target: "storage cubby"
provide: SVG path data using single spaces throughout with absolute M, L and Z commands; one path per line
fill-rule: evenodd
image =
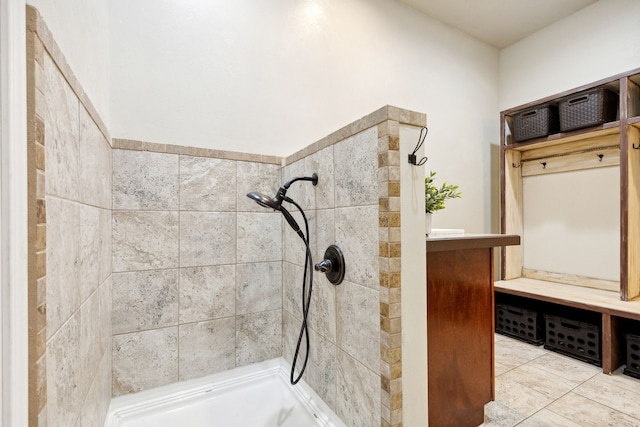
M 611 372 L 625 363 L 625 331 L 629 321 L 640 321 L 640 70 L 635 70 L 501 112 L 501 233 L 522 235 L 522 245 L 502 249 L 501 280 L 495 283 L 496 293 L 520 296 L 536 301 L 585 310 L 599 316 L 602 332 L 599 343 L 604 371 Z M 557 105 L 565 100 L 585 101 L 584 93 L 596 93 L 600 96 L 610 90 L 618 99 L 617 110 L 603 122 L 596 125 L 516 142 L 513 136 L 514 117 L 539 105 Z

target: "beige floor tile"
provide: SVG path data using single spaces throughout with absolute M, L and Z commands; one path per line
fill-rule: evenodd
M 546 406 L 554 400 L 544 394 L 529 388 L 510 379 L 503 379 L 504 375 L 496 378 L 495 387 L 496 397 L 496 401 L 502 403 L 527 417 L 533 414 Z
M 494 365 L 494 372 L 495 376 L 497 376 L 501 375 L 510 370 L 513 369 L 495 360 Z
M 605 378 L 606 375 L 601 374 L 577 387 L 574 391 L 575 393 L 592 400 L 636 418 L 640 420 L 640 405 L 638 401 L 638 395 L 637 391 L 631 391 L 613 384 Z
M 601 373 L 601 369 L 595 366 L 573 359 L 569 357 L 554 353 L 548 353 L 531 362 L 530 365 L 541 369 L 568 380 L 582 382 L 587 380 L 593 377 L 599 373 Z
M 540 347 L 533 346 L 507 337 L 503 337 L 505 338 L 495 344 L 495 361 L 502 364 L 509 369 L 512 369 L 547 354 L 547 351 Z
M 610 384 L 636 393 L 640 395 L 640 380 L 623 374 L 624 365 L 610 375 L 602 374 L 595 377 Z
M 517 425 L 519 427 L 580 427 L 582 426 L 564 417 L 546 409 L 543 409 Z
M 583 427 L 640 427 L 640 420 L 634 418 L 572 392 L 552 403 L 547 409 L 576 423 Z
M 485 422 L 479 427 L 511 427 L 516 425 L 525 418 L 525 415 L 499 401 L 495 401 L 485 405 Z
M 502 375 L 501 380 L 511 380 L 538 392 L 541 393 L 551 399 L 557 399 L 580 385 L 580 382 L 567 379 L 551 373 L 531 364 L 525 364 Z

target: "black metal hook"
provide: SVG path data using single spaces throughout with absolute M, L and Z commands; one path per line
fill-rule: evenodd
M 542 164 L 543 169 L 546 169 L 547 162 L 540 162 L 541 166 Z
M 635 144 L 632 144 L 632 147 L 635 149 L 640 149 L 640 143 L 637 147 Z
M 522 166 L 521 165 L 517 165 L 514 163 L 512 163 L 512 167 L 514 168 L 518 168 Z
M 428 159 L 426 156 L 421 159 L 417 161 L 416 153 L 420 148 L 423 144 L 426 138 L 428 131 L 428 127 L 423 127 L 420 132 L 418 143 L 411 154 L 408 155 L 408 163 L 413 165 L 420 166 L 424 165 Z
M 597 154 L 597 156 L 599 160 L 599 162 L 602 162 L 603 158 L 604 155 L 602 154 Z

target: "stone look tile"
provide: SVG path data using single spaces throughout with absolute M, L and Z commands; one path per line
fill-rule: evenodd
M 113 155 L 113 210 L 178 210 L 178 155 L 142 151 L 120 150 L 114 150 Z
M 110 311 L 112 298 L 111 288 L 112 288 L 111 280 L 109 279 L 95 291 L 82 306 L 80 310 L 80 320 L 81 324 L 80 333 L 80 352 L 83 375 L 83 394 L 87 392 L 92 382 L 100 369 L 105 368 L 101 364 L 105 357 L 111 358 L 111 339 L 112 335 L 111 320 L 111 315 Z
M 329 341 L 320 335 L 311 331 L 310 336 L 311 344 L 310 348 L 309 361 L 303 378 L 323 400 L 327 404 L 337 413 L 336 402 L 337 372 L 337 348 L 335 344 Z
M 335 235 L 336 243 L 341 249 L 344 255 L 346 265 L 345 280 L 375 289 L 379 287 L 379 266 L 378 255 L 379 251 L 378 230 L 378 210 L 376 205 L 375 207 L 364 207 L 335 209 Z
M 570 391 L 580 384 L 579 382 L 566 379 L 550 373 L 531 365 L 526 364 L 510 371 L 500 376 L 500 381 L 507 380 L 514 381 L 540 393 L 541 393 L 552 399 L 556 399 Z
M 237 164 L 237 208 L 238 212 L 265 212 L 265 208 L 260 206 L 255 202 L 246 196 L 250 192 L 257 192 L 271 197 L 275 196 L 278 189 L 284 182 L 280 183 L 280 166 L 272 164 L 238 161 Z
M 113 274 L 113 303 L 112 322 L 114 335 L 170 326 L 178 325 L 178 269 L 173 270 L 164 270 L 117 273 Z
M 504 375 L 496 378 L 495 389 L 495 394 L 496 400 L 501 402 L 521 413 L 527 417 L 541 409 L 554 400 L 545 395 L 527 387 L 520 385 L 514 381 L 507 379 L 503 379 Z
M 102 359 L 99 369 L 92 382 L 81 410 L 81 421 L 80 425 L 83 427 L 93 427 L 102 426 L 106 417 L 109 407 L 111 399 L 111 355 L 110 353 Z
M 581 382 L 593 377 L 601 372 L 600 368 L 587 364 L 565 356 L 553 353 L 547 353 L 531 362 L 530 365 L 536 367 L 559 377 L 574 381 Z M 527 344 L 518 343 L 523 346 Z
M 279 214 L 269 213 L 238 213 L 237 217 L 238 223 L 237 252 L 237 258 L 238 262 L 248 262 L 277 261 L 282 259 L 282 221 Z
M 336 344 L 336 286 L 330 283 L 324 274 L 319 274 L 315 273 L 311 301 L 308 318 L 309 327 L 333 343 Z
M 82 370 L 83 364 L 81 358 L 81 346 L 80 317 L 78 313 L 65 322 L 50 339 L 47 344 L 46 362 L 47 387 L 48 424 L 54 426 L 72 426 L 78 420 L 85 390 L 82 382 L 84 374 Z
M 270 311 L 241 315 L 237 317 L 236 332 L 236 366 L 243 366 L 248 364 L 255 363 L 282 356 L 282 310 Z
M 47 275 L 46 291 L 47 313 L 47 334 L 50 338 L 56 331 L 72 314 L 80 305 L 80 272 L 78 267 L 80 263 L 80 246 L 78 229 L 80 231 L 80 204 L 52 197 L 47 197 L 47 231 L 48 249 L 46 253 Z
M 338 350 L 337 359 L 337 389 L 336 398 L 337 414 L 348 426 L 368 427 L 379 425 L 381 416 L 380 389 L 380 377 L 342 351 Z
M 345 207 L 369 205 L 378 205 L 378 179 L 377 128 L 371 128 L 334 145 L 335 207 Z
M 525 415 L 501 402 L 496 400 L 485 405 L 485 422 L 479 427 L 513 427 L 527 417 Z
M 79 151 L 80 155 L 79 170 L 80 182 L 79 180 L 80 199 L 85 203 L 106 209 L 112 209 L 112 151 L 111 147 L 87 112 L 85 108 L 80 107 Z
M 210 321 L 180 325 L 180 350 L 179 361 L 181 381 L 200 377 L 235 367 L 235 318 L 224 318 Z
M 327 248 L 336 242 L 335 233 L 335 209 L 320 209 L 315 211 L 316 229 L 316 246 L 314 252 L 314 261 L 322 259 Z
M 165 268 L 178 268 L 178 212 L 113 212 L 113 268 L 115 272 L 137 270 L 145 270 Z
M 236 185 L 236 161 L 202 157 L 180 156 L 180 177 L 179 181 L 180 199 L 180 209 L 190 211 L 235 211 L 237 194 Z
M 337 343 L 338 347 L 375 372 L 379 372 L 380 360 L 380 348 L 379 301 L 378 292 L 365 287 L 345 281 L 336 289 L 337 302 L 336 306 L 337 318 Z
M 640 425 L 640 421 L 606 406 L 579 395 L 572 392 L 568 394 L 549 405 L 547 409 L 583 427 L 600 427 L 605 426 L 628 427 L 636 427 Z
M 184 323 L 208 320 L 232 316 L 235 314 L 235 268 L 232 264 L 207 267 L 193 267 L 180 269 L 180 323 Z
M 236 262 L 236 213 L 191 212 L 181 212 L 180 217 L 180 267 L 231 264 Z
M 304 266 L 305 262 L 306 247 L 304 242 L 300 237 L 283 218 L 281 221 L 282 227 L 284 227 L 282 235 L 283 235 L 283 252 L 284 260 L 294 263 L 300 266 Z M 310 246 L 312 254 L 316 246 L 316 242 L 317 238 L 315 213 L 316 211 L 311 210 L 305 212 L 309 225 L 310 237 Z M 290 212 L 306 236 L 306 232 L 302 215 L 298 211 Z
M 311 182 L 303 181 L 298 181 L 291 185 L 287 192 L 287 196 L 296 201 L 305 211 L 310 211 L 316 208 L 315 203 L 315 194 L 316 188 Z M 283 168 L 283 184 L 296 177 L 310 177 L 313 173 L 318 171 L 307 169 L 304 158 L 293 163 L 289 164 Z
M 495 358 L 508 370 L 513 369 L 523 364 L 538 358 L 546 357 L 549 353 L 541 347 L 532 346 L 510 338 L 506 338 L 495 345 Z
M 178 327 L 172 327 L 113 336 L 113 377 L 112 392 L 114 396 L 130 393 L 178 381 Z
M 98 252 L 98 260 L 99 282 L 102 283 L 112 274 L 113 254 L 112 247 L 113 243 L 112 226 L 112 211 L 109 209 L 99 209 L 99 228 L 100 232 L 98 237 L 101 243 Z
M 47 194 L 58 196 L 78 201 L 79 195 L 78 183 L 79 177 L 79 104 L 75 95 L 49 56 L 45 54 L 44 61 L 45 86 L 43 97 L 44 105 L 37 107 L 45 122 L 45 153 L 46 189 Z
M 574 390 L 575 393 L 626 414 L 640 420 L 640 405 L 638 405 L 638 393 L 624 388 L 619 387 L 601 378 L 606 375 L 600 374 L 595 377 L 585 382 Z
M 542 409 L 542 410 L 534 414 L 528 418 L 518 425 L 521 427 L 581 427 L 580 425 L 573 422 L 557 414 L 546 409 Z
M 245 314 L 278 309 L 282 309 L 283 282 L 282 263 L 278 261 L 274 262 L 237 264 L 236 269 L 236 314 Z
M 302 292 L 303 286 L 302 284 L 304 271 L 303 267 L 298 266 L 287 262 L 283 262 L 283 308 L 298 318 L 301 318 L 302 305 Z
M 321 209 L 334 208 L 335 204 L 335 191 L 334 168 L 333 145 L 313 154 L 305 158 L 305 170 L 309 173 L 317 172 L 318 176 L 318 184 L 314 187 L 312 187 L 314 200 L 313 206 L 317 209 Z
M 102 240 L 105 234 L 101 228 L 101 209 L 85 205 L 79 205 L 80 223 L 79 237 L 80 243 L 79 262 L 80 282 L 80 296 L 82 302 L 100 285 L 100 261 L 105 244 Z M 51 244 L 56 245 L 54 240 Z
M 293 359 L 295 351 L 297 340 L 300 332 L 301 322 L 298 318 L 291 313 L 283 310 L 282 315 L 283 322 L 282 327 L 282 356 L 291 366 L 293 363 Z M 299 372 L 299 370 L 302 365 L 302 358 L 296 366 L 296 376 Z M 303 352 L 299 357 L 303 357 L 305 352 Z

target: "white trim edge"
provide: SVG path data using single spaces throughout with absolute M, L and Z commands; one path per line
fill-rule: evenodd
M 0 426 L 13 427 L 28 427 L 28 328 L 27 297 L 28 293 L 27 228 L 27 145 L 26 90 L 26 21 L 25 0 L 0 0 L 0 158 L 1 166 L 0 189 L 0 235 L 1 239 L 0 258 L 0 289 L 1 387 L 1 411 Z

